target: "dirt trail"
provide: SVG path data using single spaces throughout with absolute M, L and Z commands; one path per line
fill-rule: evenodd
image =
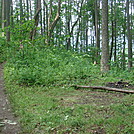
M 8 100 L 8 96 L 7 96 L 5 91 L 4 89 L 3 74 L 3 64 L 0 64 L 0 134 L 19 134 L 20 132 L 20 127 L 15 116 L 14 116 L 12 111 L 11 108 L 10 104 Z

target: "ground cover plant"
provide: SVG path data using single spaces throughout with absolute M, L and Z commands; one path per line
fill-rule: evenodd
M 14 110 L 16 116 L 19 116 L 20 121 L 22 129 L 22 133 L 35 134 L 90 134 L 94 133 L 109 134 L 134 134 L 134 94 L 126 94 L 113 92 L 86 90 L 82 89 L 76 91 L 72 85 L 90 85 L 103 86 L 110 82 L 116 82 L 121 80 L 126 81 L 133 85 L 134 71 L 126 71 L 115 69 L 111 70 L 106 74 L 102 74 L 99 69 L 99 65 L 93 65 L 90 58 L 90 55 L 86 54 L 81 54 L 69 51 L 64 50 L 63 48 L 47 47 L 36 47 L 28 45 L 24 45 L 24 49 L 20 50 L 14 51 L 16 53 L 9 53 L 8 59 L 4 69 L 4 75 L 8 94 L 9 94 L 12 106 Z

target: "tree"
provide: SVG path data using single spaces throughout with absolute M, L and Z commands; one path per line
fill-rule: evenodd
M 26 17 L 27 15 L 27 20 L 29 20 L 29 14 L 30 16 L 29 9 L 29 0 L 26 0 L 27 12 Z
M 48 30 L 47 34 L 48 32 L 47 38 L 47 42 L 46 42 L 49 46 L 50 44 L 50 39 L 51 41 L 53 31 L 57 23 L 60 18 L 61 6 L 61 0 L 58 0 L 57 12 L 55 17 L 52 21 L 52 13 L 53 15 L 52 8 L 52 1 L 54 0 L 50 0 L 50 7 L 48 19 Z
M 108 39 L 108 0 L 102 0 L 102 48 L 101 63 L 101 71 L 103 72 L 107 72 L 109 69 L 109 54 Z
M 2 0 L 0 0 L 0 29 L 2 25 L 1 26 L 2 22 Z
M 126 63 L 128 63 L 128 68 L 132 68 L 132 45 L 133 39 L 132 35 L 133 29 L 133 11 L 132 13 L 133 2 L 130 0 L 110 0 L 112 1 L 104 0 L 68 0 L 0 0 L 1 3 L 0 8 L 1 8 L 0 13 L 1 23 L 0 25 L 3 31 L 3 37 L 5 31 L 8 41 L 10 38 L 10 33 L 12 38 L 23 42 L 23 40 L 28 39 L 29 32 L 31 40 L 34 40 L 39 34 L 39 36 L 45 44 L 59 46 L 65 46 L 68 50 L 71 49 L 75 51 L 86 53 L 88 54 L 93 63 L 101 63 L 101 71 L 105 71 L 109 70 L 109 61 L 114 61 L 118 67 L 125 68 Z M 109 26 L 108 23 L 108 6 L 110 7 L 109 18 Z M 10 25 L 11 26 L 11 30 L 4 28 Z M 126 49 L 128 49 L 128 56 L 126 59 Z M 110 55 L 108 49 L 110 43 Z M 102 46 L 102 52 L 100 52 L 100 46 Z M 104 6 L 101 11 L 101 5 Z M 13 2 L 13 6 L 9 3 Z M 101 55 L 101 62 L 100 61 L 100 53 Z M 109 34 L 108 31 L 108 25 L 109 27 Z M 8 16 L 11 15 L 11 18 Z M 125 60 L 128 59 L 128 62 Z M 36 27 L 40 26 L 40 28 Z
M 7 41 L 10 41 L 10 32 L 9 28 L 10 24 L 10 15 L 11 11 L 10 13 L 11 9 L 11 6 L 12 0 L 3 0 L 1 1 L 2 9 L 2 14 L 1 12 L 2 16 L 1 19 L 2 17 L 2 27 L 3 33 L 2 31 L 2 36 L 4 36 L 4 30 L 6 27 L 6 37 Z
M 39 14 L 41 10 L 41 0 L 37 0 L 36 7 L 36 12 L 34 18 L 34 27 L 31 32 L 30 35 L 30 39 L 33 41 L 35 37 L 36 33 L 36 31 L 39 21 Z
M 115 33 L 113 32 L 115 32 L 114 27 L 114 21 L 113 17 L 114 19 L 113 8 L 113 0 L 111 2 L 111 25 L 112 29 L 111 27 L 112 32 L 111 39 L 112 37 L 111 43 L 110 56 L 110 60 L 111 62 L 113 52 L 114 42 L 114 37 Z
M 132 36 L 130 26 L 130 20 L 129 9 L 129 5 L 130 1 L 128 0 L 127 0 L 126 5 L 127 21 L 127 32 L 128 46 L 128 68 L 130 69 L 132 66 Z
M 80 8 L 78 12 L 77 10 L 78 14 L 78 16 L 76 20 L 72 25 L 72 27 L 70 23 L 71 23 L 70 19 L 71 21 L 71 14 L 68 21 L 68 25 L 66 26 L 68 26 L 69 36 L 67 42 L 67 49 L 68 51 L 71 47 L 71 38 L 73 35 L 74 29 L 77 24 L 79 21 L 81 17 L 82 8 L 84 0 L 82 0 L 80 4 Z
M 21 2 L 19 3 L 20 9 L 20 21 L 22 24 L 23 18 L 24 20 L 23 11 L 22 0 L 18 0 Z
M 6 37 L 7 41 L 10 41 L 10 32 L 9 28 L 10 24 L 10 15 L 11 11 L 10 13 L 11 9 L 11 2 L 13 1 L 9 0 L 5 0 L 6 2 Z
M 3 32 L 2 30 L 2 36 L 4 36 L 4 29 L 6 25 L 5 21 L 6 19 L 6 1 L 4 0 L 2 0 L 2 28 Z
M 100 28 L 99 25 L 100 27 L 99 22 L 99 7 L 98 9 L 99 5 L 100 0 L 98 3 L 98 0 L 95 0 L 95 34 L 96 46 L 97 50 L 96 55 L 96 59 L 95 63 L 97 64 L 99 59 L 99 55 L 100 45 Z

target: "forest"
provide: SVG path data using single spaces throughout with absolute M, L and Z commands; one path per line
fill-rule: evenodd
M 0 62 L 3 67 L 4 86 L 8 95 L 14 115 L 18 118 L 18 123 L 20 127 L 19 134 L 133 134 L 134 132 L 134 74 L 134 0 L 0 0 Z M 0 132 L 2 131 L 1 128 L 4 124 L 0 116 Z

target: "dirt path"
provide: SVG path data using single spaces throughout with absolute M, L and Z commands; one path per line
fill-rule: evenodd
M 0 134 L 19 134 L 20 130 L 19 123 L 18 125 L 17 120 L 14 116 L 11 109 L 10 104 L 8 100 L 8 98 L 4 89 L 3 76 L 3 64 L 0 64 Z

